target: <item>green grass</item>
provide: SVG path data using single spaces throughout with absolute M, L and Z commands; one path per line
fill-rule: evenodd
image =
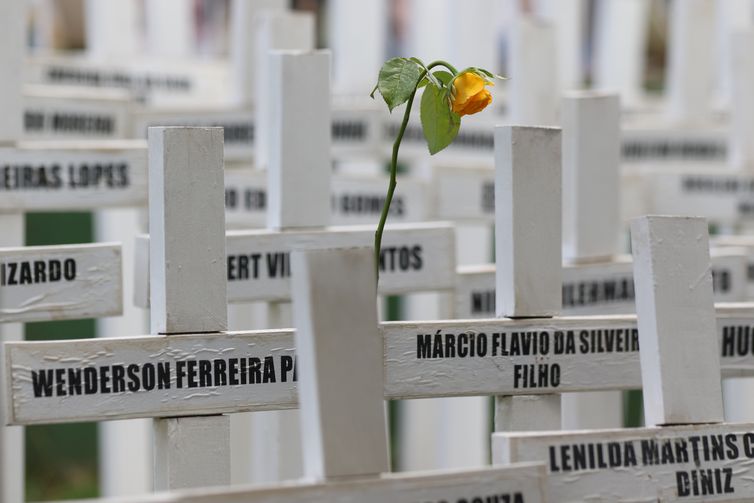
M 74 424 L 34 426 L 26 428 L 25 450 L 26 454 L 26 500 L 31 501 L 99 497 L 97 471 L 97 423 L 79 423 Z M 88 213 L 39 213 L 26 215 L 26 245 L 73 244 L 91 242 L 93 233 L 92 216 Z M 27 323 L 25 327 L 26 340 L 45 340 L 95 337 L 95 320 L 73 320 L 68 321 Z

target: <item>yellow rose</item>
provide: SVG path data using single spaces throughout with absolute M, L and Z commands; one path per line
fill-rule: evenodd
M 495 84 L 486 80 L 474 72 L 466 72 L 457 76 L 453 81 L 451 88 L 451 102 L 452 110 L 460 116 L 474 114 L 486 108 L 492 101 L 491 93 L 484 86 Z

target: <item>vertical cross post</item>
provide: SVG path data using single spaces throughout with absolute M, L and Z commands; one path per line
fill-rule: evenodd
M 9 144 L 21 138 L 23 129 L 22 90 L 24 71 L 25 49 L 26 2 L 5 1 L 0 3 L 0 66 L 3 70 L 3 77 L 0 81 L 0 145 Z M 0 426 L 0 501 L 11 503 L 21 503 L 24 499 L 24 428 Z M 24 217 L 22 213 L 0 215 L 0 246 L 7 247 L 24 246 Z M 0 341 L 20 340 L 23 336 L 23 325 L 18 323 L 0 325 Z M 0 391 L 0 407 L 4 398 Z M 0 347 L 0 361 L 2 361 L 2 347 Z
M 558 92 L 558 79 L 556 37 L 554 26 L 545 21 L 521 13 L 515 21 L 512 31 L 510 50 L 511 74 L 518 76 L 511 80 L 511 97 L 510 101 L 511 119 L 518 124 L 551 126 L 557 124 Z
M 729 138 L 729 148 L 728 161 L 734 168 L 750 170 L 754 168 L 754 142 L 750 141 L 754 133 L 754 95 L 751 91 L 754 85 L 754 29 L 749 28 L 736 33 L 732 36 L 731 93 L 731 132 Z
M 149 158 L 150 263 L 151 333 L 162 335 L 221 332 L 227 328 L 227 318 L 223 163 L 223 129 L 219 128 L 160 127 L 148 129 Z M 224 415 L 157 419 L 154 423 L 155 447 L 155 487 L 159 490 L 229 484 L 230 469 L 229 418 Z
M 266 130 L 268 165 L 268 190 L 267 227 L 276 230 L 325 227 L 330 222 L 331 130 L 330 91 L 330 54 L 326 51 L 305 52 L 301 51 L 274 50 L 265 55 L 267 72 L 263 86 L 270 91 L 267 101 L 266 115 L 262 116 L 260 127 Z M 253 446 L 255 458 L 253 462 L 256 481 L 270 482 L 300 476 L 299 410 L 268 412 L 254 418 Z M 289 327 L 291 322 L 286 306 L 276 301 L 268 304 L 268 327 L 273 328 Z M 273 23 L 274 16 L 269 16 L 266 22 Z
M 710 41 L 714 38 L 716 6 L 714 0 L 678 0 L 671 2 L 670 19 L 670 57 L 668 69 L 668 112 L 671 119 L 678 122 L 697 123 L 709 117 L 712 107 L 712 95 L 715 71 L 715 47 Z
M 231 96 L 234 103 L 244 106 L 252 104 L 254 97 L 259 56 L 256 50 L 257 39 L 254 28 L 257 24 L 257 18 L 263 11 L 284 11 L 288 2 L 284 0 L 255 0 L 251 2 L 247 0 L 232 0 L 231 7 L 231 40 L 229 49 L 231 62 Z
M 373 251 L 369 248 L 293 251 L 292 266 L 297 273 L 293 276 L 293 303 L 300 382 L 299 395 L 301 413 L 305 477 L 316 480 L 372 476 L 389 471 L 384 395 L 383 341 L 378 329 L 376 289 Z
M 631 230 L 642 377 L 645 417 L 647 426 L 682 424 L 714 423 L 723 421 L 723 412 L 719 358 L 710 358 L 709 355 L 719 355 L 714 306 L 707 223 L 704 218 L 647 216 L 632 220 Z
M 594 65 L 594 88 L 599 89 L 612 89 L 618 91 L 624 104 L 634 105 L 643 99 L 642 85 L 645 62 L 645 51 L 649 22 L 650 0 L 603 0 L 597 4 L 597 23 Z
M 269 52 L 273 50 L 299 50 L 308 51 L 314 49 L 315 39 L 314 19 L 312 13 L 270 12 L 264 12 L 257 17 L 255 46 L 257 66 L 254 70 L 259 79 L 255 82 L 254 100 L 255 120 L 255 142 L 254 163 L 257 168 L 267 169 L 270 159 L 270 141 L 268 137 L 270 97 L 275 90 L 270 86 L 271 82 L 269 78 Z
M 568 93 L 562 102 L 561 120 L 563 129 L 563 261 L 573 263 L 603 261 L 609 260 L 619 252 L 619 235 L 621 227 L 620 204 L 620 99 L 616 94 L 596 92 Z M 622 427 L 622 392 L 591 392 L 569 394 L 562 397 L 563 429 Z
M 495 194 L 496 284 L 496 310 L 498 316 L 515 318 L 536 317 L 552 317 L 560 312 L 562 283 L 561 246 L 561 131 L 555 128 L 504 126 L 495 128 L 495 161 L 496 167 Z M 533 428 L 558 429 L 560 424 L 560 397 L 556 395 L 542 395 L 534 397 L 496 397 L 496 430 L 520 431 Z M 539 421 L 532 421 L 530 417 L 537 417 Z

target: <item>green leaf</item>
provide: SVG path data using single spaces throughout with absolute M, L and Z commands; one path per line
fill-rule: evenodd
M 379 73 L 378 88 L 384 99 L 390 111 L 407 101 L 416 87 L 423 72 L 422 67 L 414 61 L 404 58 L 394 58 L 389 60 L 384 64 Z
M 420 112 L 423 131 L 428 144 L 429 152 L 433 155 L 447 147 L 457 135 L 460 125 L 460 116 L 450 109 L 447 91 L 439 88 L 434 85 L 428 85 L 424 91 L 421 102 Z
M 417 86 L 417 89 L 421 88 L 425 86 L 429 83 L 429 80 L 426 78 L 428 77 L 423 77 Z
M 475 70 L 486 76 L 494 79 L 495 78 L 502 80 L 508 80 L 508 78 L 503 76 L 494 74 L 484 69 L 475 67 L 474 70 Z
M 442 70 L 438 70 L 440 71 L 433 72 L 433 76 L 436 78 L 446 86 L 447 86 L 449 82 L 453 79 L 453 74 L 447 71 Z
M 374 99 L 374 95 L 375 93 L 378 89 L 378 84 L 376 84 L 373 89 L 371 93 L 370 92 L 370 96 L 373 100 Z

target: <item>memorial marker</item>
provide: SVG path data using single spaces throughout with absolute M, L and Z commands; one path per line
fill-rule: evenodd
M 494 463 L 540 460 L 548 463 L 547 493 L 561 501 L 582 501 L 587 498 L 621 501 L 648 499 L 703 501 L 750 501 L 754 495 L 750 476 L 754 425 L 749 424 L 724 424 L 718 360 L 710 355 L 720 350 L 711 334 L 715 330 L 706 220 L 702 219 L 663 217 L 645 217 L 632 222 L 632 231 L 641 343 L 646 350 L 641 353 L 647 428 L 560 433 L 500 433 L 493 435 Z
M 312 95 L 329 96 L 329 78 L 324 72 L 330 61 L 324 53 L 304 53 L 280 51 L 271 53 L 269 77 L 273 80 L 268 123 L 276 125 L 268 133 L 270 162 L 267 183 L 267 230 L 231 231 L 227 232 L 228 302 L 285 301 L 290 299 L 291 268 L 289 254 L 292 249 L 303 247 L 312 249 L 336 247 L 367 246 L 373 241 L 374 225 L 327 227 L 331 212 L 330 189 L 331 172 L 330 133 L 322 124 L 329 124 L 330 107 L 327 100 L 311 100 Z M 441 223 L 396 224 L 389 227 L 385 235 L 380 264 L 381 278 L 379 290 L 383 295 L 422 291 L 452 290 L 455 278 L 455 245 L 452 225 Z M 142 307 L 147 307 L 147 263 L 137 266 L 136 304 Z M 303 72 L 307 67 L 306 80 L 299 80 L 296 76 Z M 309 82 L 305 88 L 294 87 L 300 82 Z M 142 238 L 136 246 L 144 249 L 146 244 Z M 313 75 L 320 75 L 316 89 Z M 308 110 L 305 122 L 301 110 Z M 146 253 L 136 253 L 145 259 Z
M 542 466 L 531 464 L 500 468 L 486 468 L 466 471 L 390 474 L 382 381 L 384 370 L 382 363 L 383 344 L 378 331 L 373 249 L 369 248 L 293 252 L 292 260 L 298 272 L 294 279 L 294 314 L 297 328 L 296 346 L 301 348 L 299 367 L 303 384 L 301 397 L 305 482 L 289 482 L 280 487 L 264 487 L 224 491 L 206 490 L 149 496 L 134 500 L 141 502 L 158 501 L 167 497 L 172 501 L 308 501 L 323 502 L 338 501 L 393 502 L 438 501 L 474 501 L 491 500 L 514 503 L 542 503 Z
M 47 88 L 39 86 L 27 87 L 24 91 L 24 109 L 23 113 L 24 139 L 79 139 L 83 138 L 96 139 L 112 139 L 127 138 L 129 133 L 128 129 L 130 102 L 128 95 L 116 90 L 91 90 Z
M 69 141 L 33 141 L 16 143 L 13 147 L 0 147 L 0 211 L 90 210 L 96 208 L 131 206 L 145 206 L 147 194 L 146 148 L 143 142 L 128 140 L 75 142 Z
M 28 79 L 30 83 L 51 86 L 91 88 L 115 88 L 125 90 L 135 97 L 144 98 L 152 104 L 191 103 L 199 100 L 206 101 L 226 94 L 229 70 L 225 63 L 196 59 L 187 64 L 180 61 L 163 58 L 159 59 L 121 58 L 119 62 L 115 62 L 111 59 L 104 61 L 103 56 L 112 57 L 112 54 L 96 54 L 92 57 L 71 56 L 62 54 L 55 55 L 34 55 L 28 59 Z M 104 38 L 111 37 L 112 33 L 105 33 Z
M 379 217 L 385 197 L 386 177 L 352 175 L 333 173 L 331 181 L 331 220 L 336 225 L 361 224 L 371 224 Z M 266 171 L 238 169 L 226 170 L 225 182 L 226 224 L 229 228 L 244 228 L 265 226 L 268 205 Z M 430 201 L 430 184 L 409 176 L 399 178 L 401 193 L 395 195 L 390 217 L 392 222 L 422 222 L 428 220 Z

